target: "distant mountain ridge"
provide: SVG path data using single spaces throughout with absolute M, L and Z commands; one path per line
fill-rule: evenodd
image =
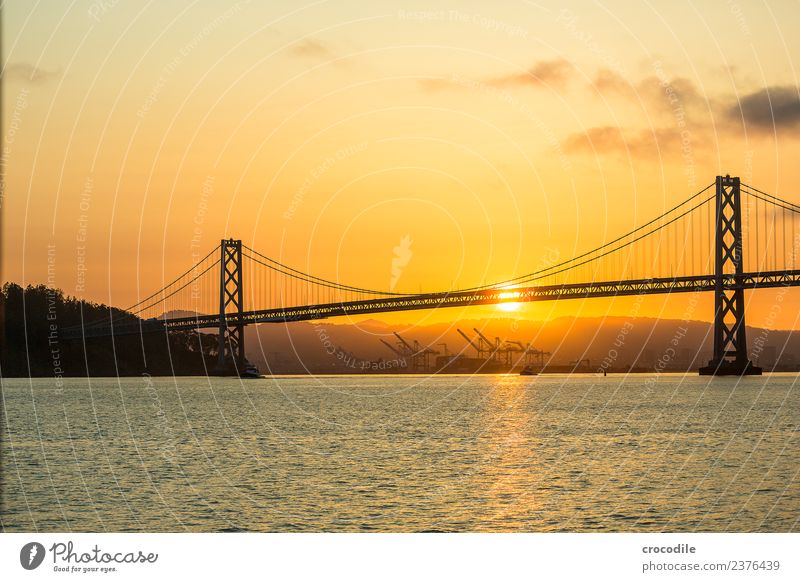
M 611 316 L 607 317 L 579 318 L 566 316 L 547 322 L 512 319 L 465 320 L 455 323 L 439 323 L 421 326 L 389 324 L 373 319 L 357 323 L 340 323 L 333 320 L 284 324 L 263 324 L 246 328 L 247 357 L 259 366 L 286 372 L 301 373 L 307 370 L 336 371 L 337 350 L 349 354 L 358 361 L 397 358 L 380 340 L 394 345 L 398 341 L 392 332 L 397 332 L 409 343 L 416 341 L 443 354 L 446 343 L 448 352 L 474 356 L 477 352 L 457 333 L 459 328 L 470 338 L 476 338 L 475 327 L 491 340 L 516 340 L 551 353 L 551 362 L 561 364 L 588 359 L 592 368 L 623 368 L 629 366 L 655 370 L 657 365 L 666 370 L 691 369 L 707 364 L 712 352 L 713 330 L 709 322 Z M 749 351 L 753 360 L 770 367 L 776 362 L 791 369 L 800 359 L 800 332 L 748 328 Z

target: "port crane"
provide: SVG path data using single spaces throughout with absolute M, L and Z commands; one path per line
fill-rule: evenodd
M 543 358 L 544 352 L 535 349 L 529 343 L 526 347 L 521 342 L 513 340 L 501 340 L 498 336 L 493 343 L 482 333 L 476 328 L 473 329 L 488 347 L 488 353 L 493 356 L 497 362 L 502 362 L 509 366 L 519 364 L 519 358 L 515 358 L 514 354 L 522 354 L 525 363 L 529 365 L 530 354 L 539 353 L 540 357 L 540 365 L 543 366 Z
M 406 355 L 404 352 L 398 349 L 394 346 L 385 340 L 381 338 L 380 341 L 393 352 L 397 355 L 403 357 Z
M 483 342 L 486 346 L 487 359 L 492 358 L 499 362 L 500 362 L 500 337 L 495 338 L 495 342 L 494 343 L 490 340 L 480 331 L 476 328 L 472 328 L 479 337 L 479 343 Z
M 439 353 L 439 352 L 428 347 L 422 347 L 418 341 L 414 340 L 412 345 L 396 332 L 392 333 L 398 339 L 396 347 L 383 339 L 379 340 L 393 352 L 402 357 L 410 360 L 413 372 L 426 372 L 431 366 L 430 357 Z
M 484 353 L 483 348 L 481 343 L 476 343 L 471 339 L 461 330 L 457 328 L 457 332 L 466 340 L 468 344 L 476 350 L 479 358 L 484 360 Z
M 509 340 L 507 343 L 516 345 L 523 350 L 524 364 L 529 365 L 534 364 L 536 359 L 538 359 L 538 364 L 540 368 L 544 368 L 544 356 L 550 356 L 552 353 L 535 348 L 531 343 L 523 344 L 521 342 Z
M 550 356 L 550 352 L 537 349 L 529 343 L 527 345 L 515 340 L 502 340 L 497 336 L 493 342 L 484 334 L 476 328 L 472 328 L 477 335 L 477 341 L 470 338 L 461 330 L 457 329 L 458 333 L 466 340 L 468 344 L 476 350 L 479 358 L 488 360 L 492 359 L 499 363 L 504 363 L 509 366 L 521 363 L 515 360 L 514 354 L 521 354 L 525 365 L 533 364 L 536 358 L 540 368 L 544 368 L 544 356 Z

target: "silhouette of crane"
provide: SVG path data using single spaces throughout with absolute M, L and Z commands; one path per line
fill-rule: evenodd
M 397 355 L 402 357 L 406 355 L 404 352 L 398 349 L 394 346 L 385 340 L 381 338 L 380 341 L 393 352 Z
M 485 350 L 487 354 L 487 359 L 492 358 L 499 362 L 500 360 L 499 349 L 500 351 L 500 341 L 499 337 L 495 339 L 494 343 L 490 340 L 480 331 L 476 328 L 473 328 L 479 338 L 479 343 L 483 342 L 486 346 Z
M 544 356 L 550 356 L 552 353 L 535 348 L 531 343 L 523 344 L 518 341 L 508 341 L 507 343 L 515 344 L 524 350 L 523 356 L 525 364 L 531 364 L 538 363 L 540 368 L 544 368 Z M 534 361 L 538 358 L 538 362 Z
M 403 358 L 408 358 L 411 363 L 411 367 L 414 372 L 425 372 L 430 369 L 431 365 L 430 358 L 439 352 L 428 347 L 424 347 L 415 339 L 412 345 L 396 332 L 392 333 L 398 339 L 396 347 L 381 338 L 381 342 L 385 345 L 392 351 Z
M 483 358 L 484 355 L 482 347 L 480 343 L 476 343 L 472 340 L 461 330 L 457 328 L 457 332 L 466 340 L 468 344 L 476 350 L 479 358 Z

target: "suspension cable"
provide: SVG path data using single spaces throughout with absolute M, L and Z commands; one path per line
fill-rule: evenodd
M 742 183 L 741 186 L 758 193 L 762 195 L 773 199 L 779 202 L 784 205 L 791 206 L 800 210 L 800 206 L 765 192 L 747 184 Z
M 788 211 L 796 213 L 800 213 L 800 206 L 794 205 L 790 203 L 782 201 L 783 200 L 773 197 L 774 201 L 761 196 L 760 195 L 750 191 L 745 191 L 746 194 L 754 198 L 764 201 L 765 203 L 770 204 L 775 207 L 778 207 Z
M 627 243 L 583 262 L 575 263 L 580 259 L 591 255 L 634 235 L 640 231 L 663 219 L 700 196 L 716 183 L 711 183 L 680 203 L 655 218 L 623 235 L 611 240 L 596 248 L 546 268 L 502 281 L 478 286 L 452 290 L 453 293 L 486 289 L 490 289 L 528 282 L 561 273 L 593 261 L 625 247 L 655 232 L 657 229 L 633 239 Z M 282 268 L 298 274 L 308 282 L 312 279 L 334 288 L 381 295 L 400 296 L 408 296 L 417 294 L 376 291 L 340 284 L 313 276 L 282 264 L 243 244 L 243 248 Z M 662 228 L 689 213 L 711 200 L 707 199 L 674 219 L 663 224 L 658 228 Z M 291 276 L 288 272 L 283 274 Z
M 170 293 L 161 297 L 159 300 L 147 306 L 141 308 L 136 311 L 125 310 L 134 315 L 155 306 L 178 293 L 194 282 L 220 263 L 220 259 L 218 259 L 212 263 L 205 269 L 197 275 Z M 167 288 L 166 286 L 162 291 Z
M 201 272 L 181 286 L 170 293 L 161 297 L 159 300 L 138 309 L 134 311 L 133 309 L 142 304 L 144 300 L 130 308 L 122 310 L 122 314 L 118 316 L 118 319 L 123 319 L 127 317 L 134 317 L 145 310 L 156 306 L 179 292 L 197 280 L 220 263 L 220 259 L 217 259 Z M 82 326 L 84 327 L 96 327 L 109 323 L 113 318 L 113 314 L 107 318 L 91 322 Z M 171 286 L 196 267 L 196 265 L 180 277 L 154 294 L 150 295 L 148 299 L 151 299 Z M 214 251 L 205 256 L 198 264 L 208 258 Z
M 324 279 L 308 274 L 278 262 L 243 244 L 243 248 L 277 266 L 277 268 L 266 264 L 253 257 L 247 257 L 258 263 L 282 273 L 288 276 L 304 280 L 311 283 L 318 282 L 326 286 L 343 290 L 373 294 L 398 296 L 407 295 L 412 295 L 414 294 L 378 291 L 347 285 Z M 294 275 L 285 271 L 290 271 L 298 275 Z
M 155 297 L 171 286 L 178 282 L 181 279 L 188 274 L 204 261 L 209 258 L 212 254 L 218 250 L 218 247 L 216 247 L 204 257 L 194 263 L 194 265 L 181 275 L 168 284 L 149 296 L 141 300 L 137 303 L 124 310 L 129 312 L 143 303 Z M 219 263 L 219 259 L 215 262 Z
M 331 288 L 343 291 L 347 291 L 379 295 L 393 296 L 414 295 L 416 294 L 407 294 L 377 291 L 349 286 L 318 278 L 285 266 L 273 260 L 266 258 L 271 262 L 286 268 L 293 272 L 288 272 L 272 265 L 266 263 L 250 255 L 243 253 L 242 256 L 270 269 L 276 272 L 298 280 L 324 287 Z M 243 245 L 244 248 L 261 256 L 262 255 Z
M 572 263 L 577 260 L 592 254 L 629 237 L 641 230 L 657 222 L 678 209 L 692 201 L 712 187 L 715 183 L 711 183 L 682 202 L 659 216 L 636 228 L 623 235 L 616 238 L 596 248 L 546 268 L 503 281 L 465 289 L 461 289 L 461 291 L 469 291 L 504 286 L 518 282 L 523 282 L 538 278 L 542 278 L 556 273 L 548 273 L 549 271 Z M 683 214 L 684 216 L 709 200 L 706 200 Z M 620 249 L 641 238 L 640 237 L 631 241 L 627 244 L 619 247 Z M 597 259 L 609 253 L 598 255 Z M 569 269 L 561 269 L 558 273 L 563 272 Z M 539 277 L 534 277 L 543 273 L 547 273 Z M 665 226 L 670 223 L 666 223 L 661 227 Z
M 695 206 L 658 227 L 631 240 L 623 245 L 614 248 L 580 263 L 566 267 L 556 272 L 551 272 L 538 276 L 530 276 L 532 277 L 519 282 L 524 283 L 539 279 L 548 277 L 565 272 L 582 265 L 601 258 L 630 246 L 634 243 L 647 237 L 657 232 L 663 228 L 677 221 L 706 204 L 715 198 L 715 195 L 712 196 L 699 203 Z M 466 289 L 460 291 L 471 291 L 475 289 Z

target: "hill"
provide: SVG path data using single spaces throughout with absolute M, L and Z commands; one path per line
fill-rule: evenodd
M 122 311 L 104 305 L 96 304 L 65 296 L 61 290 L 49 288 L 43 285 L 23 287 L 13 283 L 5 283 L 0 294 L 0 311 L 4 318 L 3 342 L 0 348 L 0 375 L 5 377 L 88 376 L 128 376 L 146 373 L 153 375 L 203 375 L 215 365 L 216 338 L 212 335 L 173 331 L 169 334 L 149 334 L 141 337 L 136 335 L 66 341 L 61 336 L 60 330 L 80 323 L 108 318 L 110 312 L 120 316 Z
M 284 324 L 264 324 L 248 328 L 246 332 L 246 357 L 262 369 L 280 373 L 330 373 L 356 371 L 368 362 L 380 361 L 389 362 L 398 358 L 380 339 L 396 346 L 398 341 L 392 332 L 398 332 L 406 341 L 438 351 L 440 355 L 460 353 L 473 357 L 477 353 L 456 330 L 461 330 L 474 341 L 477 335 L 473 328 L 480 330 L 491 341 L 515 340 L 550 353 L 547 357 L 554 365 L 566 365 L 572 362 L 589 360 L 588 368 L 616 370 L 637 368 L 641 371 L 683 371 L 695 369 L 707 363 L 712 353 L 713 330 L 709 322 L 616 317 L 592 318 L 563 317 L 547 322 L 511 319 L 470 320 L 421 326 L 391 325 L 375 320 L 358 323 L 339 323 L 333 320 Z M 749 351 L 752 360 L 769 369 L 795 370 L 800 359 L 800 334 L 788 331 L 748 328 Z

